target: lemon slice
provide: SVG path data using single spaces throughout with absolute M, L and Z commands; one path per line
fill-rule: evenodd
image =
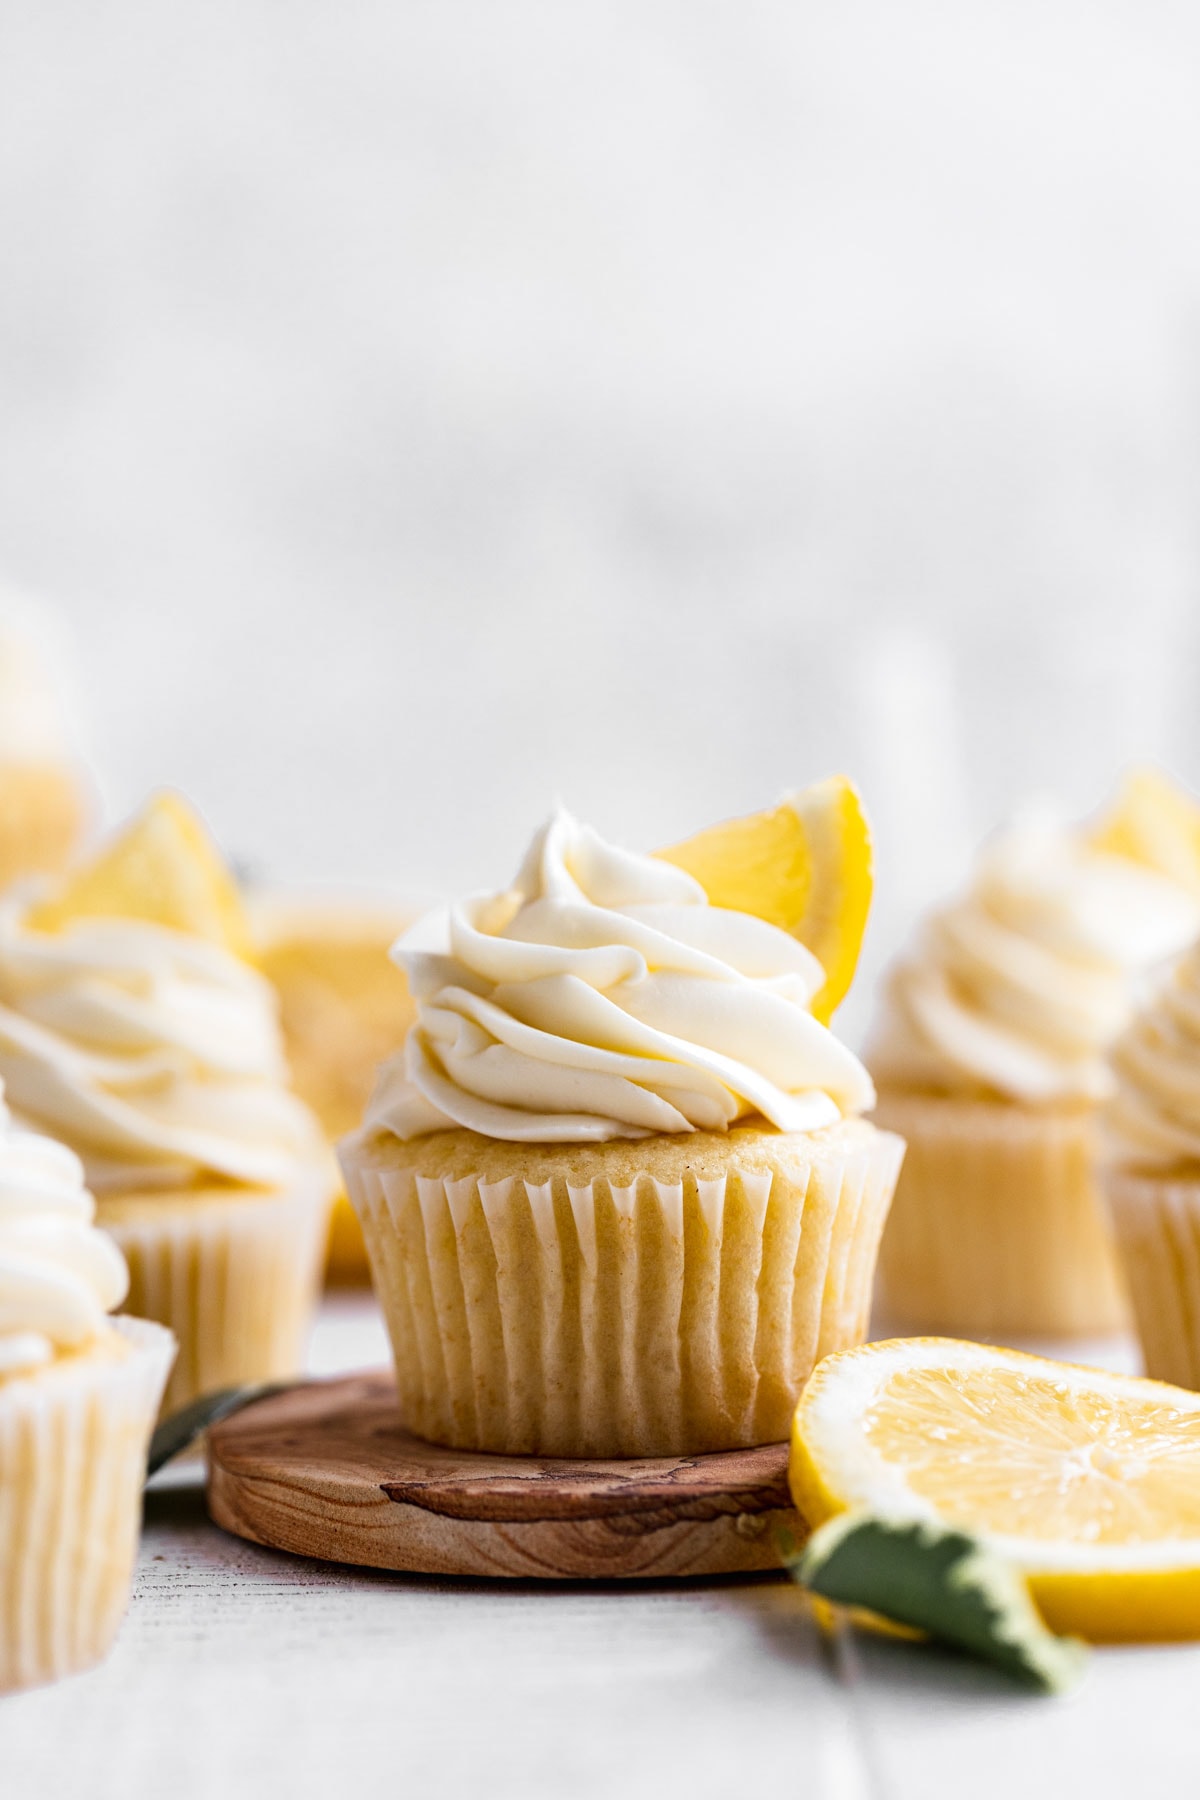
M 1200 1394 L 1158 1383 L 949 1339 L 883 1341 L 826 1358 L 813 1373 L 795 1413 L 788 1478 L 798 1509 L 812 1527 L 848 1509 L 929 1520 L 979 1536 L 1021 1570 L 1050 1628 L 1099 1641 L 1200 1637 Z
M 849 990 L 860 952 L 873 889 L 873 863 L 870 831 L 858 793 L 847 777 L 834 777 L 788 795 L 777 807 L 713 827 L 657 855 L 692 874 L 701 883 L 711 904 L 754 915 L 791 933 L 817 957 L 827 977 L 811 1006 L 815 1016 L 826 1023 Z
M 1149 766 L 1130 770 L 1123 778 L 1114 803 L 1088 835 L 1088 842 L 1096 849 L 1122 856 L 1165 875 L 1200 898 L 1200 803 L 1159 769 Z
M 61 888 L 27 914 L 27 922 L 36 929 L 55 932 L 80 919 L 101 917 L 145 920 L 210 940 L 242 956 L 251 956 L 250 938 L 237 885 L 201 820 L 180 796 L 165 790 L 152 796 L 140 813 L 90 861 L 80 866 Z

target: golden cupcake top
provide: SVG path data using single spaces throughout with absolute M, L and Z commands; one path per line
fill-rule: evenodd
M 773 908 L 798 895 L 797 928 L 816 920 L 838 956 L 837 977 L 844 978 L 845 944 L 832 929 L 813 845 L 846 888 L 855 840 L 838 827 L 849 784 L 832 784 L 826 820 L 819 805 L 786 841 L 799 855 L 790 873 L 744 854 L 741 868 L 700 839 L 658 857 L 617 848 L 561 810 L 537 833 L 513 883 L 425 918 L 392 952 L 408 976 L 418 1016 L 401 1052 L 382 1067 L 365 1124 L 404 1139 L 458 1127 L 501 1141 L 586 1143 L 673 1133 L 722 1132 L 749 1118 L 785 1132 L 813 1132 L 869 1108 L 875 1095 L 863 1065 L 813 1013 L 813 1003 L 828 992 L 829 970 L 795 933 L 759 913 L 718 904 L 687 863 L 711 869 L 710 884 L 767 896 Z M 866 906 L 846 924 L 856 952 Z M 855 892 L 869 885 L 869 850 Z
M 104 1331 L 106 1315 L 123 1301 L 129 1284 L 125 1262 L 113 1240 L 93 1226 L 95 1203 L 85 1184 L 81 1161 L 69 1148 L 40 1135 L 16 1128 L 0 1096 L 0 1380 L 37 1370 L 60 1355 L 87 1349 Z
M 1200 927 L 1200 904 L 1182 885 L 1129 856 L 1098 847 L 1080 829 L 1069 829 L 1047 818 L 1030 818 L 1001 833 L 983 849 L 965 893 L 931 914 L 890 972 L 866 1057 L 880 1085 L 922 1091 L 992 1095 L 1031 1105 L 1090 1103 L 1104 1099 L 1113 1087 L 1106 1052 L 1129 1018 L 1139 976 L 1183 947 Z
M 161 795 L 107 848 L 34 908 L 12 903 L 0 910 L 0 1073 L 18 1121 L 58 1137 L 81 1156 L 91 1186 L 106 1190 L 185 1186 L 214 1178 L 265 1187 L 285 1180 L 314 1153 L 319 1134 L 309 1112 L 289 1089 L 272 988 L 238 953 L 249 942 L 232 880 L 196 818 L 175 795 Z

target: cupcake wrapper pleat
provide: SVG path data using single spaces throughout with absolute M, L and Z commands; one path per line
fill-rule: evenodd
M 128 1601 L 140 1519 L 147 1448 L 174 1348 L 168 1332 L 138 1319 L 120 1319 L 113 1327 L 132 1344 L 132 1354 L 118 1360 L 80 1358 L 73 1368 L 54 1368 L 0 1383 L 0 1693 L 46 1681 L 91 1666 L 108 1651 Z
M 1091 1111 L 1042 1111 L 987 1101 L 890 1093 L 881 1095 L 875 1120 L 904 1136 L 909 1146 L 879 1256 L 879 1306 L 890 1327 L 959 1333 L 1077 1335 L 1118 1330 L 1128 1319 L 1114 1248 L 1097 1186 L 1094 1118 Z
M 127 1312 L 168 1325 L 179 1341 L 179 1355 L 163 1400 L 164 1413 L 174 1411 L 202 1393 L 246 1382 L 267 1381 L 295 1374 L 302 1366 L 306 1336 L 319 1292 L 330 1206 L 329 1183 L 322 1176 L 275 1195 L 251 1194 L 231 1198 L 182 1195 L 169 1209 L 156 1202 L 140 1217 L 137 1205 L 124 1201 L 114 1217 L 101 1199 L 98 1222 L 114 1237 L 130 1265 Z
M 569 1456 L 682 1454 L 772 1442 L 786 1436 L 796 1399 L 818 1356 L 863 1340 L 877 1245 L 904 1148 L 895 1138 L 871 1132 L 865 1147 L 796 1167 L 791 1177 L 734 1168 L 724 1178 L 666 1183 L 644 1173 L 628 1184 L 435 1179 L 344 1154 L 349 1192 L 362 1221 L 376 1285 L 393 1343 L 401 1409 L 411 1430 L 462 1448 Z
M 1175 1179 L 1111 1169 L 1106 1173 L 1105 1190 L 1143 1354 L 1146 1375 L 1194 1390 L 1200 1389 L 1200 1179 Z

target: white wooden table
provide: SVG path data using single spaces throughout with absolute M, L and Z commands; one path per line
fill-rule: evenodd
M 682 1585 L 542 1586 L 391 1576 L 312 1563 L 259 1549 L 218 1532 L 206 1519 L 197 1468 L 163 1475 L 150 1495 L 135 1596 L 115 1652 L 98 1671 L 0 1702 L 0 1796 L 7 1800 L 314 1800 L 486 1795 L 487 1800 L 687 1794 L 689 1800 L 769 1792 L 815 1800 L 1041 1800 L 1042 1796 L 1188 1795 L 1200 1788 L 1200 1647 L 1097 1651 L 1084 1688 L 1064 1702 L 1023 1697 L 980 1668 L 931 1652 L 855 1636 L 840 1652 L 822 1642 L 787 1579 L 770 1577 Z M 321 1374 L 384 1360 L 384 1337 L 367 1297 L 330 1302 L 315 1332 L 310 1365 Z

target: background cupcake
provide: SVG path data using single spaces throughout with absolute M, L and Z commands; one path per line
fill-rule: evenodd
M 863 1336 L 877 1244 L 903 1149 L 858 1116 L 874 1098 L 865 1069 L 809 1010 L 827 980 L 823 966 L 793 936 L 760 918 L 710 905 L 702 884 L 680 867 L 615 849 L 561 812 L 537 835 L 513 887 L 469 901 L 418 927 L 398 954 L 408 971 L 418 1016 L 402 1052 L 383 1069 L 362 1131 L 343 1145 L 342 1158 L 393 1343 L 402 1413 L 412 1429 L 441 1442 L 499 1451 L 578 1455 L 672 1454 L 772 1441 L 783 1436 L 799 1389 L 818 1357 Z
M 0 1099 L 0 1693 L 88 1667 L 108 1650 L 127 1603 L 139 1523 L 147 1446 L 174 1348 L 168 1331 L 136 1319 L 109 1320 L 105 1315 L 125 1297 L 128 1274 L 113 1241 L 91 1224 L 94 1209 L 79 1160 L 70 1150 L 43 1137 L 16 1130 Z
M 70 742 L 62 692 L 45 639 L 44 624 L 37 613 L 7 597 L 0 597 L 0 890 L 22 877 L 61 871 L 77 847 L 88 822 L 92 801 L 90 786 Z
M 1104 1183 L 1148 1375 L 1191 1388 L 1200 1388 L 1200 947 L 1193 947 L 1114 1046 L 1112 1061 L 1117 1090 L 1106 1116 L 1108 1162 Z
M 257 963 L 279 995 L 281 1025 L 293 1086 L 316 1115 L 332 1144 L 361 1120 L 378 1065 L 405 1034 L 415 1015 L 405 974 L 388 956 L 392 945 L 413 917 L 413 908 L 361 899 L 291 893 L 254 895 L 249 914 Z M 344 1193 L 338 1193 L 331 1218 L 327 1264 L 330 1275 L 337 1280 L 367 1279 L 368 1267 L 361 1227 Z
M 291 1374 L 298 1368 L 320 1274 L 333 1167 L 314 1118 L 288 1087 L 272 989 L 232 948 L 244 939 L 236 891 L 194 817 L 170 795 L 160 797 L 109 850 L 38 908 L 0 911 L 0 1069 L 15 1116 L 69 1144 L 81 1157 L 98 1201 L 100 1223 L 116 1238 L 130 1263 L 130 1310 L 172 1326 L 180 1352 L 167 1394 L 168 1407 L 221 1385 Z
M 1197 927 L 1197 903 L 1178 885 L 1122 856 L 1097 851 L 1078 833 L 1035 820 L 1003 833 L 983 850 L 966 894 L 931 916 L 890 973 L 867 1059 L 879 1087 L 878 1121 L 904 1134 L 909 1150 L 880 1256 L 880 1299 L 887 1318 L 914 1328 L 968 1332 L 1079 1333 L 1112 1329 L 1123 1321 L 1123 1302 L 1094 1176 L 1096 1108 L 1112 1092 L 1106 1052 L 1128 1018 L 1137 976 L 1185 943 Z

